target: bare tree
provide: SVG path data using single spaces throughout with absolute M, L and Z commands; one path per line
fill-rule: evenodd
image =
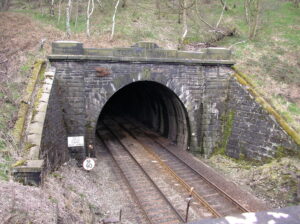
M 102 8 L 102 4 L 100 0 L 97 0 L 98 3 L 100 8 Z
M 67 37 L 70 38 L 71 34 L 70 20 L 71 16 L 71 10 L 72 0 L 68 0 L 68 3 L 66 9 L 66 29 Z
M 50 2 L 50 12 L 49 10 L 50 16 L 54 16 L 54 2 L 56 1 L 52 0 Z
M 77 3 L 76 5 L 76 9 L 75 24 L 75 30 L 77 28 L 79 13 L 79 4 L 80 0 L 77 0 L 76 3 Z
M 222 0 L 223 6 L 223 8 L 220 16 L 218 21 L 216 25 L 216 28 L 218 28 L 221 21 L 223 17 L 224 11 L 224 9 L 225 11 L 227 6 L 226 5 L 226 0 L 225 2 Z
M 127 6 L 127 0 L 123 0 L 122 4 L 122 8 L 128 7 Z
M 158 19 L 161 19 L 161 11 L 160 0 L 156 0 L 156 7 L 158 15 Z
M 1 3 L 0 6 L 0 11 L 5 11 L 9 9 L 10 4 L 10 0 L 1 0 L 0 3 Z
M 220 0 L 220 2 L 226 11 L 230 9 L 228 7 L 225 0 L 225 3 L 224 0 Z
M 112 41 L 114 36 L 115 26 L 115 19 L 117 11 L 118 6 L 120 2 L 120 0 L 117 0 L 115 7 L 114 14 L 112 18 L 112 30 L 110 38 L 110 41 Z
M 181 45 L 183 44 L 186 37 L 188 31 L 187 20 L 187 0 L 182 0 L 182 6 L 181 4 L 182 11 L 183 27 L 183 31 L 181 39 Z
M 63 0 L 59 0 L 59 4 L 58 13 L 58 24 L 60 22 L 61 16 L 61 4 Z
M 245 0 L 244 4 L 246 21 L 248 23 L 249 31 L 248 36 L 250 40 L 254 38 L 256 35 L 258 24 L 260 13 L 260 0 Z
M 90 18 L 93 13 L 94 9 L 94 0 L 88 0 L 87 11 L 87 18 L 86 23 L 87 21 L 86 28 L 86 33 L 89 38 L 90 36 Z

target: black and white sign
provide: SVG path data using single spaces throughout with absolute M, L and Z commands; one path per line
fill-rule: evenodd
M 68 147 L 78 147 L 82 146 L 83 148 L 84 144 L 84 136 L 71 136 L 73 137 L 68 137 Z
M 88 158 L 84 160 L 83 165 L 84 169 L 90 171 L 88 170 L 92 170 L 93 169 L 95 165 L 95 161 L 91 158 Z

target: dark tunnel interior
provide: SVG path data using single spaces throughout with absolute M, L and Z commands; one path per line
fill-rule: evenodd
M 129 118 L 142 124 L 163 136 L 169 139 L 182 148 L 187 149 L 189 142 L 189 126 L 187 113 L 185 107 L 175 93 L 163 85 L 152 81 L 138 81 L 124 87 L 115 93 L 107 102 L 103 108 L 99 117 L 98 123 L 107 116 L 114 117 L 112 116 Z

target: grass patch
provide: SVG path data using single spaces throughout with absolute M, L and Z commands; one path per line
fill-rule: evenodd
M 0 138 L 0 180 L 8 181 L 10 176 L 10 168 L 12 160 L 10 152 L 7 149 L 6 145 L 5 140 L 4 140 Z
M 293 103 L 291 103 L 288 107 L 288 111 L 296 115 L 300 115 L 300 108 L 297 104 Z

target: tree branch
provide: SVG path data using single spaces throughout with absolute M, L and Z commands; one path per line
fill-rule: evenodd
M 110 41 L 112 41 L 114 36 L 115 24 L 115 19 L 117 11 L 118 6 L 120 2 L 120 0 L 117 0 L 117 2 L 115 6 L 115 9 L 114 14 L 112 20 L 112 30 L 110 38 Z
M 217 29 L 222 19 L 224 12 L 224 11 L 226 7 L 226 1 L 225 1 L 221 14 L 219 19 L 216 25 L 216 27 Z

